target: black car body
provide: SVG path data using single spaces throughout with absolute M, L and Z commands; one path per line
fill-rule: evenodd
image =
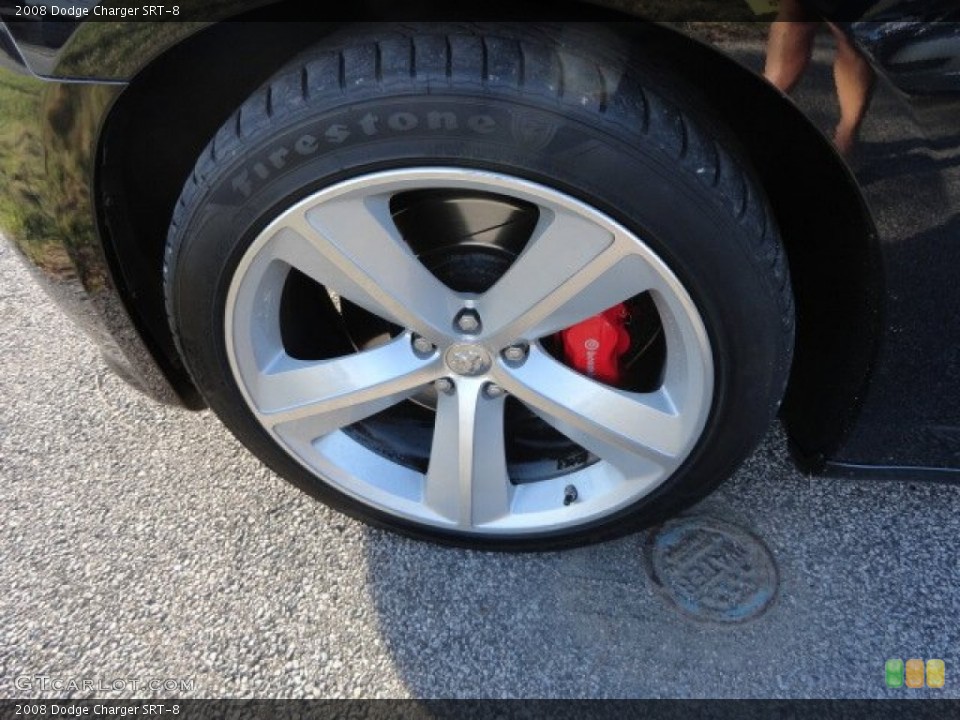
M 467 2 L 456 17 L 522 22 L 545 17 L 557 25 L 590 20 L 616 44 L 646 43 L 659 63 L 694 85 L 731 130 L 755 167 L 779 222 L 787 252 L 797 307 L 796 350 L 782 414 L 795 459 L 810 471 L 953 479 L 960 473 L 960 124 L 960 17 L 953 4 L 904 0 L 856 4 L 856 11 L 811 0 L 808 8 L 835 22 L 869 60 L 877 76 L 861 138 L 849 159 L 838 155 L 823 132 L 837 120 L 827 37 L 816 47 L 813 67 L 789 99 L 760 78 L 769 16 L 756 16 L 757 5 L 731 1 L 707 12 L 697 3 L 664 4 L 612 0 L 602 3 L 512 3 L 509 7 Z M 58 6 L 88 11 L 79 22 L 69 15 L 23 17 L 14 3 L 3 1 L 0 31 L 0 231 L 20 249 L 42 283 L 98 343 L 111 366 L 137 387 L 160 401 L 199 410 L 205 403 L 191 380 L 167 323 L 162 286 L 164 247 L 175 202 L 204 146 L 232 111 L 274 71 L 313 43 L 359 20 L 444 17 L 452 14 L 446 3 L 356 3 L 350 18 L 304 18 L 285 3 L 215 3 L 205 7 L 182 6 L 176 18 L 119 20 L 92 14 L 107 5 L 85 0 L 64 1 Z

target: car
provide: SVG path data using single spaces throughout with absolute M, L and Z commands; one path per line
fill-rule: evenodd
M 734 472 L 780 418 L 795 462 L 810 473 L 955 481 L 960 474 L 960 18 L 952 3 L 789 1 L 776 5 L 760 1 L 720 3 L 708 18 L 698 4 L 636 2 L 472 3 L 358 1 L 350 11 L 305 10 L 287 2 L 176 4 L 176 17 L 115 19 L 95 0 L 56 3 L 3 4 L 0 44 L 0 231 L 19 249 L 40 282 L 98 343 L 111 367 L 152 398 L 194 410 L 209 407 L 247 448 L 283 477 L 343 513 L 415 538 L 492 550 L 550 550 L 610 539 L 656 524 L 692 505 Z

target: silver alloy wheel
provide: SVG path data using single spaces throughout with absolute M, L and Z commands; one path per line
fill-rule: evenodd
M 675 275 L 642 240 L 603 213 L 555 189 L 502 174 L 459 168 L 416 168 L 373 173 L 319 191 L 280 213 L 256 238 L 238 264 L 227 296 L 225 320 L 226 344 L 232 373 L 251 411 L 264 428 L 293 458 L 345 494 L 395 517 L 451 531 L 474 534 L 511 535 L 557 531 L 597 521 L 638 501 L 666 481 L 689 455 L 704 429 L 713 396 L 713 361 L 707 334 L 695 305 Z M 391 217 L 390 199 L 399 192 L 433 188 L 495 193 L 536 205 L 540 216 L 528 246 L 492 288 L 480 295 L 452 291 L 423 266 L 401 237 Z M 645 291 L 650 293 L 661 319 L 667 351 L 662 383 L 655 392 L 631 393 L 595 381 L 553 358 L 538 341 Z M 337 294 L 405 330 L 378 347 L 327 360 L 297 360 L 286 353 L 280 332 L 281 290 L 293 267 Z M 506 395 L 513 397 L 600 460 L 565 475 L 523 484 L 512 484 L 507 471 L 503 420 Z M 436 418 L 428 469 L 424 474 L 377 454 L 341 429 L 410 398 L 438 380 Z M 480 328 L 467 334 L 457 321 L 465 309 L 481 320 Z M 526 348 L 520 360 L 505 358 L 505 349 Z M 569 485 L 576 487 L 576 501 L 564 504 Z

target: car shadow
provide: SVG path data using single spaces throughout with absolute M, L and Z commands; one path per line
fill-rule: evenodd
M 957 661 L 960 632 L 953 620 L 957 599 L 943 588 L 951 581 L 960 538 L 942 533 L 960 509 L 960 496 L 938 485 L 811 478 L 799 474 L 787 460 L 783 437 L 775 432 L 734 477 L 690 513 L 734 523 L 756 534 L 770 549 L 779 567 L 779 597 L 763 615 L 749 622 L 724 624 L 693 619 L 667 602 L 645 572 L 642 549 L 647 533 L 576 550 L 538 554 L 498 554 L 443 548 L 371 530 L 366 535 L 367 587 L 378 613 L 381 635 L 399 674 L 415 697 L 891 697 L 882 680 L 887 657 L 940 657 L 949 665 Z M 944 690 L 912 690 L 910 696 L 958 696 L 957 688 Z M 933 535 L 938 550 L 931 552 L 927 538 Z

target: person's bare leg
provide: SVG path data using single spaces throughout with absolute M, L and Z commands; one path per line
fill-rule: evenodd
M 830 23 L 829 28 L 837 43 L 837 51 L 834 64 L 834 74 L 841 116 L 840 121 L 835 130 L 834 142 L 840 154 L 847 155 L 852 151 L 858 133 L 866 112 L 874 79 L 874 72 L 865 58 L 842 31 Z
M 771 25 L 768 40 L 764 75 L 768 81 L 783 92 L 790 92 L 800 80 L 809 63 L 812 51 L 813 42 L 819 22 L 813 21 L 797 0 L 781 0 L 777 18 Z

